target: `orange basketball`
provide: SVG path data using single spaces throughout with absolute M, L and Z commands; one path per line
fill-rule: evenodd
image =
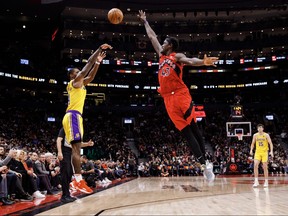
M 113 24 L 120 24 L 118 23 L 122 22 L 123 18 L 123 14 L 121 10 L 117 8 L 112 8 L 108 13 L 108 20 Z

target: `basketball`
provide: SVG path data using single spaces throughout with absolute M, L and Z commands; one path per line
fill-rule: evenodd
M 112 8 L 108 13 L 108 19 L 110 22 L 110 23 L 114 24 L 118 24 L 122 22 L 123 18 L 123 14 L 121 10 L 117 8 Z

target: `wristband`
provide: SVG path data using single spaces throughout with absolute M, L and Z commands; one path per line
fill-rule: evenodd
M 96 61 L 95 63 L 99 65 L 100 65 L 100 62 Z

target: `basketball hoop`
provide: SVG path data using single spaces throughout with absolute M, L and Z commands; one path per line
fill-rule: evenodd
M 240 133 L 235 135 L 237 136 L 239 141 L 243 140 L 243 134 Z

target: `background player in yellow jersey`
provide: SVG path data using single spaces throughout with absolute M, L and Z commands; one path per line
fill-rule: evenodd
M 73 187 L 85 193 L 93 193 L 92 189 L 87 186 L 86 182 L 82 179 L 81 170 L 80 154 L 81 146 L 83 135 L 83 125 L 82 114 L 86 96 L 86 90 L 85 86 L 93 80 L 98 70 L 100 64 L 103 59 L 107 55 L 101 50 L 108 49 L 113 49 L 109 44 L 103 44 L 89 57 L 88 61 L 81 71 L 77 68 L 70 69 L 68 73 L 70 80 L 67 86 L 68 98 L 68 106 L 64 117 L 62 122 L 67 142 L 72 145 L 72 161 L 74 169 L 74 175 L 75 179 L 72 181 Z
M 268 154 L 269 148 L 268 143 L 270 146 L 270 153 L 271 157 L 274 157 L 273 152 L 273 145 L 270 137 L 269 134 L 265 133 L 264 131 L 264 127 L 262 124 L 258 124 L 257 127 L 258 133 L 253 134 L 253 139 L 251 144 L 250 155 L 254 155 L 253 154 L 254 145 L 256 144 L 256 148 L 254 158 L 254 174 L 255 180 L 253 186 L 254 187 L 255 187 L 259 186 L 258 175 L 258 168 L 261 161 L 263 164 L 264 176 L 265 178 L 264 187 L 268 187 Z

